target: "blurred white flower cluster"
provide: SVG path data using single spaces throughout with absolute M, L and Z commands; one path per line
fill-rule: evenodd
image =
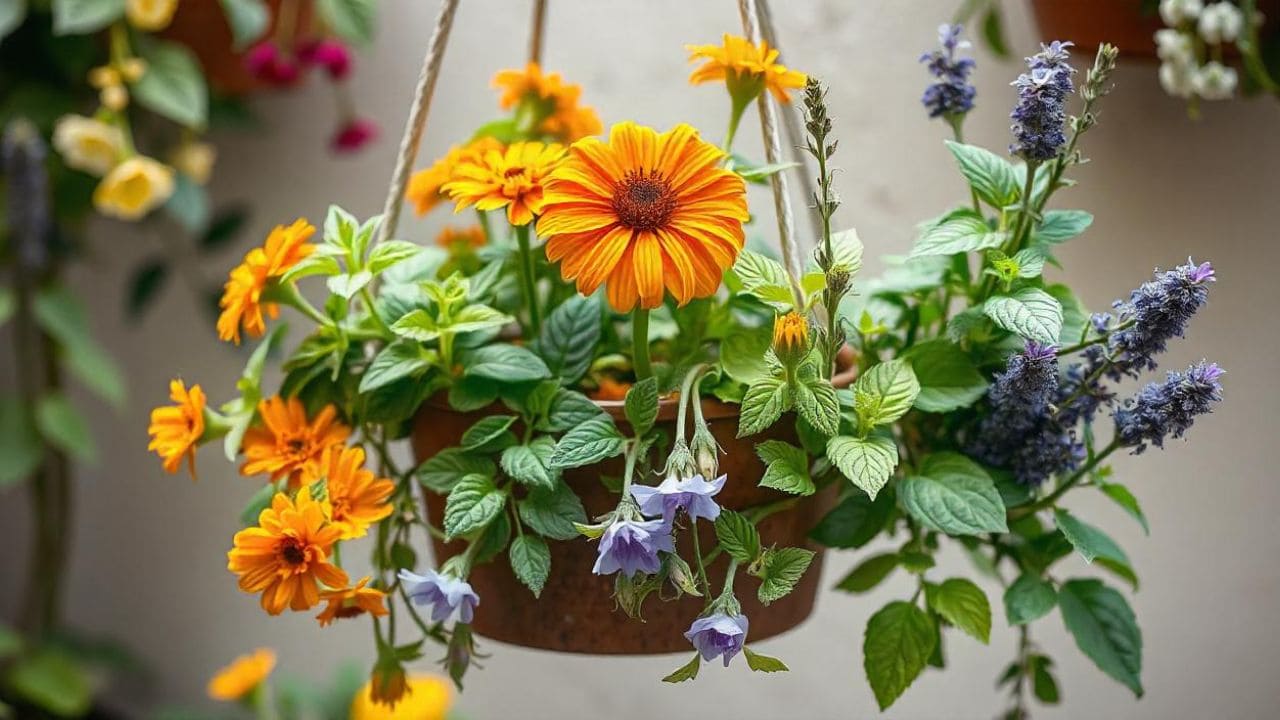
M 1161 0 L 1158 11 L 1167 27 L 1156 32 L 1157 53 L 1162 62 L 1159 72 L 1160 81 L 1166 92 L 1173 96 L 1186 99 L 1220 100 L 1229 99 L 1235 94 L 1239 81 L 1237 71 L 1222 62 L 1224 48 L 1235 43 L 1246 31 L 1246 19 L 1242 11 L 1229 0 L 1223 0 L 1206 5 L 1203 0 Z

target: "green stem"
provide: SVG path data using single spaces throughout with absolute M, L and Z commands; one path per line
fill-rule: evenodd
M 493 238 L 491 225 L 488 213 L 486 211 L 476 210 L 479 224 L 481 226 L 485 239 L 486 244 L 492 244 Z
M 740 103 L 735 99 L 732 103 L 731 114 L 725 139 L 722 148 L 726 158 L 730 157 L 732 145 L 736 135 L 742 117 L 746 109 L 750 103 L 750 98 L 745 102 Z
M 523 297 L 529 313 L 531 337 L 539 335 L 541 323 L 541 316 L 537 300 L 536 281 L 533 254 L 530 245 L 530 234 L 529 225 L 516 226 L 516 234 L 521 260 L 521 277 Z
M 701 411 L 696 398 L 696 394 L 693 390 L 699 377 L 706 369 L 706 364 L 698 363 L 686 375 L 682 383 L 680 393 L 677 426 L 675 441 L 678 442 L 686 437 L 687 417 L 687 411 L 690 403 L 694 404 L 696 408 L 697 419 L 701 422 Z
M 646 308 L 638 308 L 633 313 L 633 328 L 632 333 L 633 355 L 632 359 L 634 372 L 637 381 L 645 380 L 653 375 L 650 358 L 649 343 L 649 316 L 650 310 Z
M 1127 320 L 1116 327 L 1106 332 L 1091 340 L 1083 341 L 1056 351 L 1059 357 L 1080 351 L 1092 346 L 1106 341 L 1113 333 L 1132 327 L 1136 322 L 1132 320 Z
M 370 315 L 379 329 L 387 339 L 393 338 L 394 334 L 390 328 L 377 312 L 376 306 L 373 295 L 369 290 L 368 285 L 360 290 L 360 295 L 365 304 Z
M 692 537 L 692 542 L 699 579 L 703 589 L 704 597 L 708 605 L 712 600 L 711 591 L 700 546 L 700 542 L 697 525 L 697 521 L 695 518 L 691 524 L 690 530 Z

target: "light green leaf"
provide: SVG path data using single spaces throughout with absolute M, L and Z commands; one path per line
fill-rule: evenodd
M 765 376 L 750 386 L 742 400 L 737 438 L 746 437 L 757 433 L 773 425 L 791 405 L 790 389 L 783 380 L 772 376 Z
M 899 461 L 897 444 L 891 437 L 880 435 L 870 435 L 865 438 L 838 436 L 828 441 L 826 452 L 829 460 L 856 486 L 864 491 L 873 501 L 891 476 Z
M 126 399 L 126 392 L 123 375 L 117 363 L 96 343 L 89 341 L 73 346 L 68 346 L 62 358 L 67 368 L 86 388 L 118 410 L 123 409 Z
M 735 511 L 724 508 L 715 521 L 715 531 L 721 549 L 742 565 L 748 565 L 754 562 L 760 554 L 761 547 L 759 534 L 756 528 L 746 517 Z
M 495 452 L 514 443 L 514 436 L 508 430 L 517 419 L 514 415 L 492 415 L 480 419 L 465 431 L 461 439 L 461 446 L 466 450 L 474 452 Z
M 1090 325 L 1091 313 L 1066 285 L 1056 284 L 1046 287 L 1047 292 L 1058 300 L 1063 309 L 1063 325 L 1059 337 L 1062 344 L 1066 345 L 1082 341 Z
M 234 50 L 243 50 L 264 35 L 267 30 L 270 19 L 269 11 L 263 0 L 221 0 L 221 4 L 232 32 Z
M 1020 196 L 1020 190 L 1014 168 L 1008 161 L 989 151 L 979 147 L 950 141 L 946 141 L 947 147 L 956 159 L 961 172 L 979 197 L 995 208 L 1000 209 L 1014 204 Z
M 575 295 L 554 309 L 543 324 L 538 338 L 538 352 L 545 360 L 552 374 L 559 377 L 567 384 L 575 383 L 585 375 L 595 355 L 601 332 L 601 311 L 597 299 Z
M 390 328 L 392 332 L 401 337 L 420 342 L 429 342 L 439 337 L 440 329 L 435 319 L 424 309 L 415 309 L 404 315 L 394 322 Z
M 447 497 L 444 515 L 444 528 L 447 540 L 472 533 L 485 527 L 503 510 L 507 497 L 506 493 L 496 488 L 491 478 L 482 475 L 472 474 L 463 477 L 453 488 Z
M 550 572 L 551 564 L 550 549 L 544 540 L 536 535 L 525 534 L 517 536 L 510 546 L 509 555 L 511 566 L 516 577 L 531 590 L 535 598 L 540 597 Z
M 210 213 L 210 201 L 206 190 L 185 174 L 176 173 L 174 177 L 174 190 L 163 206 L 166 213 L 180 224 L 189 233 L 198 233 L 208 224 Z
M 899 566 L 900 558 L 897 553 L 885 553 L 870 557 L 860 563 L 836 585 L 836 589 L 852 593 L 865 593 L 877 586 L 885 579 Z
M 799 167 L 799 163 L 791 162 L 784 162 L 757 166 L 735 165 L 733 170 L 746 181 L 755 184 L 762 184 L 772 175 L 792 168 Z
M 1083 233 L 1093 222 L 1093 215 L 1085 211 L 1079 210 L 1048 210 L 1044 214 L 1043 220 L 1033 234 L 1035 241 L 1050 244 L 1058 244 L 1071 239 Z
M 140 105 L 185 127 L 198 130 L 205 128 L 208 111 L 208 90 L 198 62 L 192 52 L 186 47 L 174 42 L 160 41 L 142 45 L 140 55 L 147 63 L 146 71 L 132 89 L 132 94 Z
M 431 354 L 415 341 L 404 339 L 397 339 L 386 346 L 375 356 L 361 377 L 358 391 L 363 394 L 408 377 L 416 377 L 425 372 L 431 365 Z
M 636 437 L 640 437 L 648 433 L 655 423 L 658 412 L 658 401 L 657 378 L 649 377 L 634 384 L 628 390 L 625 397 L 624 408 L 625 415 L 632 428 L 633 433 Z
M 816 489 L 809 472 L 808 459 L 804 450 L 781 440 L 768 440 L 756 445 L 756 453 L 766 466 L 766 471 L 759 484 L 763 487 L 767 487 L 794 494 L 805 496 L 813 494 Z
M 485 330 L 494 330 L 515 321 L 513 317 L 486 305 L 470 305 L 465 307 L 454 316 L 447 329 L 455 333 L 473 332 Z
M 557 474 L 549 467 L 556 443 L 547 436 L 535 437 L 528 445 L 514 445 L 504 450 L 501 457 L 501 466 L 507 475 L 523 484 L 534 487 L 541 487 L 549 490 L 553 489 Z
M 42 449 L 38 434 L 22 402 L 16 398 L 0 397 L 0 488 L 24 479 L 36 470 L 42 458 Z
M 975 584 L 969 580 L 961 578 L 951 578 L 938 585 L 926 584 L 926 600 L 930 608 L 948 622 L 986 645 L 990 642 L 991 610 L 987 595 Z
M 470 454 L 461 448 L 449 448 L 441 451 L 423 463 L 416 472 L 419 481 L 426 487 L 438 493 L 447 493 L 465 476 L 474 474 L 493 478 L 496 472 L 496 467 L 493 461 L 484 457 Z
M 36 408 L 36 425 L 42 436 L 53 446 L 65 452 L 78 461 L 90 463 L 96 460 L 97 449 L 87 423 L 66 397 L 61 394 L 50 394 L 39 399 Z
M 575 524 L 586 524 L 587 517 L 581 501 L 569 486 L 562 481 L 557 481 L 553 490 L 549 491 L 541 488 L 533 488 L 528 496 L 519 502 L 517 507 L 521 521 L 542 536 L 557 540 L 572 540 L 580 537 Z
M 761 286 L 788 286 L 789 280 L 786 271 L 781 264 L 765 256 L 750 250 L 742 250 L 733 266 L 733 271 L 742 282 L 744 287 L 748 290 Z
M 814 552 L 805 548 L 786 547 L 767 549 L 760 558 L 758 574 L 762 581 L 757 594 L 760 602 L 766 606 L 790 593 L 800 580 L 815 556 Z
M 1140 523 L 1145 533 L 1149 535 L 1149 528 L 1147 520 L 1141 508 L 1137 499 L 1124 485 L 1109 482 L 1100 486 L 1100 490 Z
M 865 672 L 881 710 L 887 709 L 914 681 L 924 668 L 937 643 L 936 629 L 928 614 L 916 605 L 903 601 L 895 601 L 882 608 L 869 619 L 865 632 L 863 647 Z
M 749 648 L 744 646 L 743 653 L 746 659 L 748 666 L 752 671 L 769 673 L 789 671 L 789 668 L 779 659 L 769 656 L 757 653 Z
M 691 660 L 687 663 L 663 678 L 663 682 L 672 683 L 673 684 L 695 679 L 699 671 L 700 667 L 701 659 L 699 654 L 696 651 Z
M 19 27 L 25 19 L 27 14 L 27 0 L 4 0 L 0 5 L 0 41 Z
M 1056 298 L 1038 288 L 1024 288 L 1011 295 L 994 296 L 988 299 L 983 306 L 984 312 L 999 327 L 1028 339 L 1044 344 L 1058 344 L 1063 322 L 1063 308 Z
M 1059 509 L 1055 511 L 1055 521 L 1058 528 L 1088 564 L 1096 560 L 1102 565 L 1130 582 L 1136 590 L 1137 579 L 1127 555 L 1112 539 L 1099 529 L 1077 518 L 1066 510 Z
M 326 278 L 326 285 L 330 292 L 343 298 L 349 300 L 372 282 L 373 274 L 366 270 L 362 270 L 355 273 L 344 273 Z
M 997 248 L 1003 245 L 1008 239 L 1008 233 L 991 229 L 983 218 L 972 212 L 957 212 L 942 222 L 926 228 L 917 240 L 911 254 L 912 258 L 955 254 Z
M 990 532 L 1008 532 L 1004 505 L 991 477 L 980 467 L 964 456 L 954 453 L 938 453 L 927 457 L 920 468 L 920 474 L 902 479 L 897 486 L 900 500 L 909 513 L 928 528 L 952 535 L 977 535 Z
M 1077 579 L 1063 583 L 1058 596 L 1059 606 L 1067 629 L 1072 635 L 1081 651 L 1105 673 L 1128 687 L 1140 698 L 1144 693 L 1140 678 L 1142 659 L 1142 636 L 1133 612 L 1122 594 L 1095 579 L 1081 580 Z
M 19 659 L 6 672 L 6 685 L 19 698 L 45 711 L 61 717 L 80 717 L 89 712 L 92 699 L 92 688 L 89 678 L 73 657 L 60 650 L 44 649 Z
M 317 0 L 316 10 L 329 28 L 342 39 L 355 45 L 366 46 L 372 41 L 376 23 L 377 7 L 376 0 Z
M 540 358 L 525 348 L 507 344 L 495 344 L 481 347 L 468 355 L 464 361 L 465 375 L 485 377 L 501 382 L 519 382 L 551 378 L 550 371 Z
M 725 372 L 735 381 L 749 385 L 769 375 L 768 365 L 765 360 L 765 356 L 771 345 L 771 328 L 764 325 L 752 328 L 741 327 L 736 324 L 722 343 L 720 361 Z
M 920 386 L 909 362 L 902 359 L 894 359 L 873 366 L 859 377 L 853 387 L 855 405 L 860 423 L 859 429 L 864 433 L 873 427 L 894 422 L 909 411 L 920 391 Z
M 268 355 L 276 348 L 283 339 L 288 325 L 281 324 L 273 328 L 254 350 L 246 364 L 235 386 L 241 395 L 223 406 L 222 411 L 231 417 L 232 426 L 224 439 L 224 454 L 229 462 L 235 463 L 239 454 L 243 437 L 255 415 L 257 406 L 261 398 L 261 378 Z
M 551 466 L 558 469 L 564 469 L 588 465 L 620 454 L 623 449 L 624 439 L 609 417 L 601 415 L 593 418 L 569 430 L 558 442 L 551 459 Z
M 864 247 L 856 229 L 851 229 L 832 234 L 832 241 L 833 267 L 843 267 L 852 275 L 856 274 L 862 266 Z
M 815 375 L 806 379 L 798 380 L 792 387 L 795 408 L 803 419 L 825 436 L 835 435 L 839 430 L 840 408 L 835 389 L 828 380 Z
M 53 14 L 53 27 L 55 35 L 75 35 L 92 33 L 105 28 L 124 14 L 126 0 L 54 0 L 52 4 Z
M 377 244 L 369 254 L 367 266 L 369 271 L 376 275 L 401 262 L 412 258 L 423 252 L 424 248 L 411 242 L 396 240 L 388 240 Z
M 914 407 L 925 412 L 943 413 L 970 406 L 986 394 L 988 383 L 965 352 L 958 346 L 945 340 L 938 339 L 922 343 L 910 349 L 905 355 L 920 385 L 920 391 L 914 402 Z
M 1057 593 L 1051 583 L 1034 574 L 1024 573 L 1007 588 L 1003 597 L 1008 623 L 1012 625 L 1027 624 L 1046 615 L 1057 605 Z
M 324 254 L 312 253 L 288 270 L 282 277 L 280 282 L 286 284 L 294 282 L 305 277 L 320 275 L 328 277 L 342 274 L 342 268 L 334 257 Z
M 894 508 L 891 495 L 883 495 L 874 501 L 864 492 L 849 492 L 839 504 L 823 517 L 810 533 L 812 539 L 828 547 L 845 548 L 858 548 L 864 546 L 879 534 Z
M 1018 266 L 1017 276 L 1021 278 L 1035 278 L 1042 275 L 1044 266 L 1048 256 L 1045 251 L 1037 248 L 1026 248 L 1017 252 L 1011 260 Z

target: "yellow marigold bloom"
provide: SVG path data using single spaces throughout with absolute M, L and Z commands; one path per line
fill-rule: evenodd
M 600 134 L 603 128 L 598 115 L 591 107 L 579 105 L 581 85 L 565 83 L 559 73 L 544 74 L 538 63 L 530 62 L 522 69 L 508 69 L 500 71 L 493 77 L 493 85 L 501 91 L 499 102 L 501 108 L 509 110 L 525 102 L 530 103 L 535 114 L 540 120 L 535 130 L 543 134 L 550 135 L 564 142 L 573 142 L 584 137 Z
M 502 151 L 490 150 L 477 160 L 460 163 L 454 171 L 454 179 L 444 185 L 443 190 L 456 202 L 455 213 L 473 205 L 482 212 L 506 207 L 507 217 L 511 225 L 526 225 L 542 212 L 544 200 L 544 180 L 565 156 L 565 148 L 557 143 L 547 144 L 539 142 L 517 142 Z
M 696 130 L 682 123 L 664 134 L 626 121 L 612 127 L 607 143 L 591 137 L 578 142 L 547 182 L 543 211 L 536 230 L 547 238 L 546 255 L 552 262 L 560 262 L 563 278 L 576 281 L 579 292 L 589 296 L 605 283 L 610 306 L 623 313 L 635 307 L 654 308 L 662 304 L 665 287 L 680 304 L 716 293 L 724 271 L 733 264 L 744 243 L 743 223 L 748 219 L 745 185 L 739 176 L 718 166 L 723 152 L 699 138 Z
M 185 142 L 174 151 L 170 159 L 170 163 L 176 170 L 185 175 L 198 185 L 203 185 L 207 183 L 211 175 L 216 158 L 216 150 L 212 144 L 200 142 Z
M 109 171 L 95 189 L 92 198 L 95 207 L 103 214 L 125 220 L 137 220 L 168 200 L 174 189 L 174 172 L 171 168 L 149 157 L 136 155 L 121 162 Z
M 173 379 L 170 383 L 170 397 L 174 404 L 155 408 L 151 413 L 148 432 L 151 437 L 147 450 L 156 452 L 162 460 L 163 469 L 169 473 L 176 473 L 185 457 L 192 478 L 196 479 L 195 456 L 198 444 L 205 430 L 205 417 L 206 397 L 200 385 L 193 385 L 189 391 L 181 380 Z
M 65 115 L 58 120 L 54 129 L 52 143 L 68 166 L 98 176 L 105 175 L 119 162 L 124 146 L 123 134 L 120 128 L 94 119 L 77 115 Z
M 326 607 L 316 618 L 322 627 L 326 627 L 336 619 L 346 619 L 359 616 L 366 613 L 378 617 L 390 614 L 384 603 L 386 595 L 382 591 L 366 587 L 371 578 L 367 575 L 354 586 L 341 589 L 322 592 L 320 598 L 328 603 Z
M 309 488 L 303 487 L 292 501 L 285 492 L 275 494 L 271 506 L 260 513 L 257 526 L 242 529 L 234 536 L 233 549 L 228 552 L 228 569 L 239 576 L 238 586 L 246 593 L 261 593 L 261 607 L 270 614 L 278 615 L 287 607 L 296 611 L 308 610 L 320 602 L 320 583 L 330 588 L 344 588 L 350 583 L 346 572 L 329 562 L 328 557 L 342 530 L 326 521 L 323 503 L 312 499 Z
M 245 255 L 243 262 L 231 271 L 219 304 L 222 311 L 217 321 L 217 331 L 221 340 L 239 342 L 241 325 L 251 337 L 261 337 L 265 332 L 264 310 L 272 319 L 278 316 L 278 307 L 273 303 L 263 303 L 260 298 L 270 281 L 279 277 L 315 250 L 315 246 L 306 242 L 314 233 L 316 228 L 300 217 L 291 226 L 277 226 L 269 235 L 263 247 L 255 248 Z
M 791 99 L 788 91 L 804 87 L 806 80 L 805 74 L 787 68 L 776 61 L 780 52 L 762 41 L 758 47 L 743 37 L 724 34 L 722 45 L 685 46 L 690 53 L 690 62 L 706 61 L 690 75 L 690 83 L 695 85 L 710 82 L 725 82 L 736 97 L 740 94 L 748 99 L 758 95 L 762 88 L 769 90 L 779 102 L 788 103 Z
M 809 348 L 808 322 L 804 315 L 793 311 L 775 317 L 772 347 L 775 354 L 786 365 L 793 366 L 807 355 Z
M 126 16 L 130 24 L 141 30 L 152 32 L 161 30 L 169 25 L 177 8 L 178 0 L 127 0 L 126 7 Z
M 270 675 L 276 663 L 276 654 L 270 649 L 260 648 L 253 653 L 237 657 L 233 662 L 216 673 L 210 680 L 207 687 L 209 697 L 216 700 L 232 702 L 241 700 L 250 694 Z
M 309 484 L 322 476 L 322 460 L 327 449 L 345 443 L 351 430 L 337 419 L 337 409 L 331 404 L 324 408 L 309 422 L 302 402 L 296 397 L 285 399 L 275 396 L 261 401 L 258 408 L 262 426 L 250 428 L 244 435 L 242 447 L 246 460 L 240 471 L 245 477 L 268 472 L 273 482 L 287 475 L 291 489 Z
M 452 693 L 448 681 L 438 676 L 421 674 L 408 677 L 404 682 L 408 695 L 394 707 L 379 703 L 373 699 L 372 680 L 357 692 L 350 709 L 350 720 L 444 720 L 452 704 Z
M 330 521 L 343 532 L 340 539 L 352 539 L 365 535 L 368 527 L 389 516 L 394 511 L 388 500 L 395 489 L 395 484 L 389 479 L 376 477 L 374 473 L 364 467 L 365 453 L 362 448 L 331 445 L 324 452 L 320 467 L 321 474 L 326 480 L 328 502 L 330 506 Z
M 465 227 L 445 226 L 436 237 L 435 241 L 438 246 L 448 250 L 458 247 L 469 249 L 477 249 L 484 246 L 487 240 L 483 229 L 479 224 Z
M 424 215 L 445 199 L 442 189 L 445 183 L 453 179 L 455 168 L 465 161 L 476 161 L 490 150 L 502 150 L 504 145 L 490 135 L 473 140 L 465 145 L 452 147 L 444 156 L 437 160 L 429 167 L 415 173 L 411 178 L 406 191 L 406 198 L 414 204 L 417 215 Z

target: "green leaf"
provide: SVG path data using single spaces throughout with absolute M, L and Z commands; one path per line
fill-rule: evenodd
M 1107 483 L 1099 487 L 1101 491 L 1141 524 L 1145 534 L 1149 534 L 1149 528 L 1147 520 L 1135 496 L 1123 485 L 1116 483 Z
M 386 240 L 375 246 L 369 254 L 368 261 L 368 270 L 376 275 L 401 262 L 414 257 L 423 252 L 424 248 L 413 243 L 399 240 Z
M 1020 190 L 1014 168 L 1008 161 L 989 151 L 979 147 L 950 141 L 946 141 L 946 145 L 955 158 L 962 174 L 979 197 L 995 208 L 1000 209 L 1015 204 L 1020 194 Z
M 597 416 L 569 430 L 558 442 L 551 459 L 552 468 L 563 469 L 584 466 L 618 455 L 623 451 L 624 439 L 609 416 Z
M 82 304 L 65 287 L 55 286 L 40 291 L 34 299 L 33 310 L 38 324 L 62 346 L 62 356 L 68 370 L 90 390 L 117 408 L 122 407 L 126 398 L 123 376 L 116 363 L 92 338 Z
M 486 305 L 470 305 L 465 307 L 453 317 L 447 328 L 455 333 L 475 332 L 485 330 L 495 330 L 514 321 L 514 318 Z
M 750 250 L 742 250 L 732 268 L 734 273 L 748 290 L 762 286 L 787 286 L 789 282 L 787 273 L 781 264 L 765 256 Z
M 447 497 L 444 515 L 444 529 L 448 540 L 480 530 L 490 523 L 503 510 L 507 497 L 506 493 L 496 488 L 491 478 L 478 474 L 466 475 L 456 484 Z
M 1060 341 L 1064 344 L 1079 342 L 1084 339 L 1085 334 L 1091 326 L 1090 322 L 1091 314 L 1083 304 L 1066 285 L 1056 284 L 1046 287 L 1047 292 L 1058 300 L 1063 309 L 1063 325 L 1060 334 Z
M 543 324 L 538 338 L 538 350 L 553 375 L 557 376 L 567 384 L 574 384 L 585 375 L 594 357 L 601 333 L 601 311 L 597 299 L 575 295 L 554 309 Z
M 97 449 L 88 426 L 84 419 L 65 396 L 59 393 L 47 395 L 38 400 L 35 413 L 36 425 L 42 436 L 53 446 L 67 453 L 78 461 L 90 463 L 97 458 Z
M 1024 288 L 1011 295 L 994 296 L 988 299 L 983 306 L 984 313 L 1001 328 L 1042 344 L 1058 344 L 1063 322 L 1063 310 L 1059 301 L 1040 288 Z
M 61 717 L 79 717 L 88 713 L 92 699 L 92 687 L 88 677 L 72 656 L 56 649 L 42 649 L 31 655 L 19 659 L 6 672 L 6 685 L 17 697 L 45 711 Z
M 514 437 L 508 430 L 518 418 L 512 415 L 493 415 L 481 419 L 465 431 L 461 439 L 462 448 L 469 451 L 484 452 L 494 452 L 514 443 Z
M 0 326 L 6 324 L 12 317 L 16 308 L 16 297 L 14 292 L 8 287 L 0 286 Z
M 1008 532 L 1005 507 L 991 477 L 979 466 L 963 456 L 955 453 L 938 453 L 927 457 L 920 468 L 919 475 L 904 478 L 898 485 L 899 499 L 906 510 L 928 528 L 952 535 L 977 535 L 990 532 Z
M 699 654 L 695 652 L 691 660 L 687 663 L 663 678 L 663 682 L 672 683 L 678 683 L 694 679 L 699 672 L 701 659 Z
M 1043 220 L 1033 234 L 1036 242 L 1051 244 L 1058 244 L 1071 239 L 1083 233 L 1093 222 L 1093 215 L 1085 211 L 1079 210 L 1048 210 L 1044 214 Z
M 0 3 L 0 41 L 19 27 L 27 16 L 27 0 L 6 0 Z
M 560 388 L 553 397 L 546 415 L 546 420 L 540 424 L 538 429 L 553 432 L 561 432 L 569 430 L 590 420 L 598 418 L 608 419 L 601 407 L 579 392 Z
M 989 644 L 992 618 L 991 608 L 987 596 L 979 587 L 971 581 L 963 578 L 951 578 L 938 585 L 926 584 L 926 601 L 930 608 L 949 623 L 983 643 Z
M 831 438 L 827 445 L 826 452 L 828 459 L 856 486 L 864 491 L 873 502 L 892 475 L 899 461 L 897 444 L 892 437 L 881 435 L 870 435 L 865 438 L 842 436 Z
M 780 440 L 768 440 L 756 445 L 756 453 L 766 466 L 766 470 L 759 484 L 763 487 L 767 487 L 793 494 L 805 496 L 813 494 L 816 489 L 809 472 L 808 458 L 804 450 Z
M 925 611 L 910 602 L 896 601 L 885 606 L 870 618 L 865 630 L 863 647 L 865 672 L 881 710 L 887 709 L 912 683 L 924 668 L 937 643 L 936 629 L 933 622 Z
M 1058 596 L 1059 605 L 1066 628 L 1074 638 L 1080 650 L 1106 674 L 1129 688 L 1140 698 L 1144 694 L 1140 678 L 1142 660 L 1142 636 L 1133 612 L 1122 594 L 1095 579 L 1077 579 L 1063 583 Z
M 1057 605 L 1057 593 L 1051 583 L 1034 574 L 1024 573 L 1007 588 L 1003 598 L 1008 622 L 1011 626 L 1029 623 L 1048 614 Z
M 828 547 L 843 548 L 858 548 L 864 546 L 878 535 L 893 510 L 892 493 L 886 493 L 874 501 L 865 492 L 850 492 L 839 504 L 823 517 L 810 533 L 812 539 Z
M 1049 256 L 1045 250 L 1038 248 L 1026 248 L 1017 252 L 1011 260 L 1018 266 L 1017 276 L 1021 278 L 1035 278 L 1042 275 L 1045 263 Z
M 755 184 L 763 184 L 772 175 L 792 168 L 799 167 L 799 163 L 791 162 L 782 162 L 757 166 L 735 165 L 732 169 L 747 182 Z
M 361 377 L 358 392 L 366 393 L 407 377 L 417 377 L 426 371 L 431 365 L 431 354 L 415 341 L 404 339 L 397 339 L 384 347 L 373 359 Z
M 238 518 L 242 527 L 257 526 L 261 512 L 271 506 L 272 500 L 279 491 L 277 484 L 270 481 L 258 489 L 250 498 L 241 512 Z
M 947 255 L 991 249 L 1000 247 L 1008 240 L 1008 233 L 991 229 L 982 217 L 971 211 L 962 211 L 953 214 L 942 222 L 925 228 L 916 241 L 911 254 L 912 258 Z
M 717 538 L 722 550 L 742 565 L 748 565 L 754 562 L 760 554 L 761 548 L 759 533 L 753 524 L 746 517 L 735 511 L 724 508 L 715 521 L 714 525 Z
M 270 14 L 264 0 L 221 0 L 221 4 L 232 32 L 233 40 L 233 49 L 238 51 L 243 50 L 264 35 L 268 28 L 270 20 Z
M 1137 579 L 1127 555 L 1123 551 L 1112 539 L 1099 529 L 1077 518 L 1066 510 L 1059 509 L 1055 511 L 1055 521 L 1058 528 L 1088 564 L 1096 560 L 1106 568 L 1113 571 L 1131 583 L 1136 590 Z
M 469 354 L 464 362 L 466 375 L 484 377 L 501 382 L 519 382 L 546 379 L 551 377 L 551 373 L 541 359 L 525 348 L 507 344 L 495 344 L 482 347 Z
M 789 388 L 784 380 L 771 376 L 767 376 L 762 378 L 748 388 L 741 404 L 739 426 L 737 437 L 742 438 L 758 433 L 774 424 L 789 407 L 791 398 Z
M 658 412 L 658 401 L 657 378 L 650 377 L 633 384 L 625 396 L 624 409 L 627 420 L 631 424 L 634 436 L 640 437 L 648 433 L 655 423 Z
M 1057 704 L 1060 700 L 1060 693 L 1056 682 L 1049 669 L 1052 663 L 1046 656 L 1032 656 L 1033 692 L 1036 698 L 1044 704 Z
M 860 563 L 836 585 L 836 589 L 852 593 L 865 593 L 878 585 L 885 579 L 899 566 L 900 558 L 897 553 L 885 553 L 870 557 Z
M 970 406 L 986 394 L 988 383 L 965 352 L 958 346 L 945 340 L 938 339 L 922 343 L 910 349 L 904 356 L 909 361 L 920 386 L 920 391 L 914 402 L 914 407 L 924 412 L 943 413 Z
M 494 462 L 484 457 L 469 454 L 461 448 L 449 448 L 441 451 L 423 463 L 416 472 L 419 481 L 426 487 L 436 492 L 447 493 L 465 476 L 474 474 L 492 478 L 497 471 Z
M 507 475 L 523 484 L 534 487 L 540 487 L 550 490 L 554 488 L 556 474 L 549 465 L 555 448 L 555 443 L 550 437 L 538 436 L 527 445 L 514 445 L 504 450 L 501 457 L 501 466 Z
M 198 62 L 193 54 L 186 46 L 173 42 L 160 41 L 142 45 L 140 55 L 147 63 L 147 70 L 132 89 L 132 93 L 140 105 L 183 126 L 194 129 L 202 129 L 206 126 L 208 111 L 208 90 Z
M 827 436 L 835 435 L 839 430 L 840 408 L 835 390 L 830 381 L 815 375 L 806 379 L 800 380 L 792 386 L 794 405 L 800 415 L 815 429 Z
M 220 211 L 214 216 L 205 232 L 198 238 L 198 247 L 201 254 L 217 252 L 236 239 L 237 235 L 241 232 L 249 218 L 249 212 L 242 206 L 233 206 Z
M 875 426 L 894 422 L 909 411 L 920 391 L 920 386 L 909 362 L 902 359 L 894 359 L 874 366 L 860 376 L 854 384 L 853 391 L 861 430 L 866 431 Z
M 771 345 L 771 329 L 767 326 L 748 328 L 735 325 L 723 342 L 720 355 L 720 362 L 726 374 L 735 381 L 749 385 L 769 375 L 769 368 L 764 358 Z
M 998 5 L 991 3 L 983 16 L 981 29 L 983 38 L 993 55 L 1003 60 L 1010 58 L 1011 54 L 1008 48 L 1003 29 L 1002 14 Z
M 816 553 L 804 548 L 786 547 L 766 550 L 759 560 L 760 569 L 758 575 L 763 580 L 757 594 L 759 601 L 766 606 L 790 593 L 794 588 L 810 565 Z
M 126 0 L 54 0 L 52 4 L 54 35 L 76 35 L 92 33 L 105 28 L 124 14 Z
M 471 412 L 481 410 L 496 402 L 498 395 L 498 385 L 489 379 L 477 377 L 463 377 L 455 380 L 449 388 L 447 397 L 450 407 L 461 412 Z
M 366 46 L 372 41 L 376 23 L 376 0 L 317 0 L 316 9 L 326 25 L 343 40 L 355 45 Z
M 373 274 L 366 270 L 361 270 L 354 273 L 343 273 L 327 277 L 326 285 L 330 292 L 348 301 L 367 286 L 373 279 Z
M 757 653 L 744 645 L 743 652 L 749 668 L 753 671 L 769 673 L 789 671 L 789 668 L 779 659 L 769 656 Z
M 864 247 L 855 228 L 832 234 L 833 267 L 843 266 L 851 275 L 856 274 L 861 269 Z
M 557 540 L 572 540 L 580 537 L 575 523 L 581 524 L 586 523 L 587 517 L 581 501 L 569 486 L 562 481 L 557 481 L 553 490 L 549 491 L 539 488 L 532 489 L 528 496 L 519 502 L 517 506 L 521 521 L 527 526 L 543 536 Z
M 512 569 L 517 578 L 530 589 L 536 598 L 540 596 L 550 572 L 551 562 L 550 549 L 544 540 L 536 535 L 525 534 L 517 536 L 510 546 L 509 556 Z
M 130 318 L 135 320 L 141 317 L 145 309 L 150 305 L 164 285 L 168 275 L 168 264 L 162 260 L 152 259 L 138 266 L 131 275 L 126 303 L 126 311 Z
M 232 426 L 224 439 L 224 454 L 229 462 L 235 463 L 240 451 L 243 437 L 256 413 L 256 408 L 261 396 L 261 379 L 267 356 L 281 343 L 288 325 L 281 324 L 274 327 L 258 345 L 250 356 L 236 384 L 240 397 L 223 406 L 223 411 L 232 417 Z
M 19 399 L 8 397 L 0 397 L 0 488 L 24 479 L 36 470 L 40 463 L 43 454 L 39 437 L 25 406 Z

